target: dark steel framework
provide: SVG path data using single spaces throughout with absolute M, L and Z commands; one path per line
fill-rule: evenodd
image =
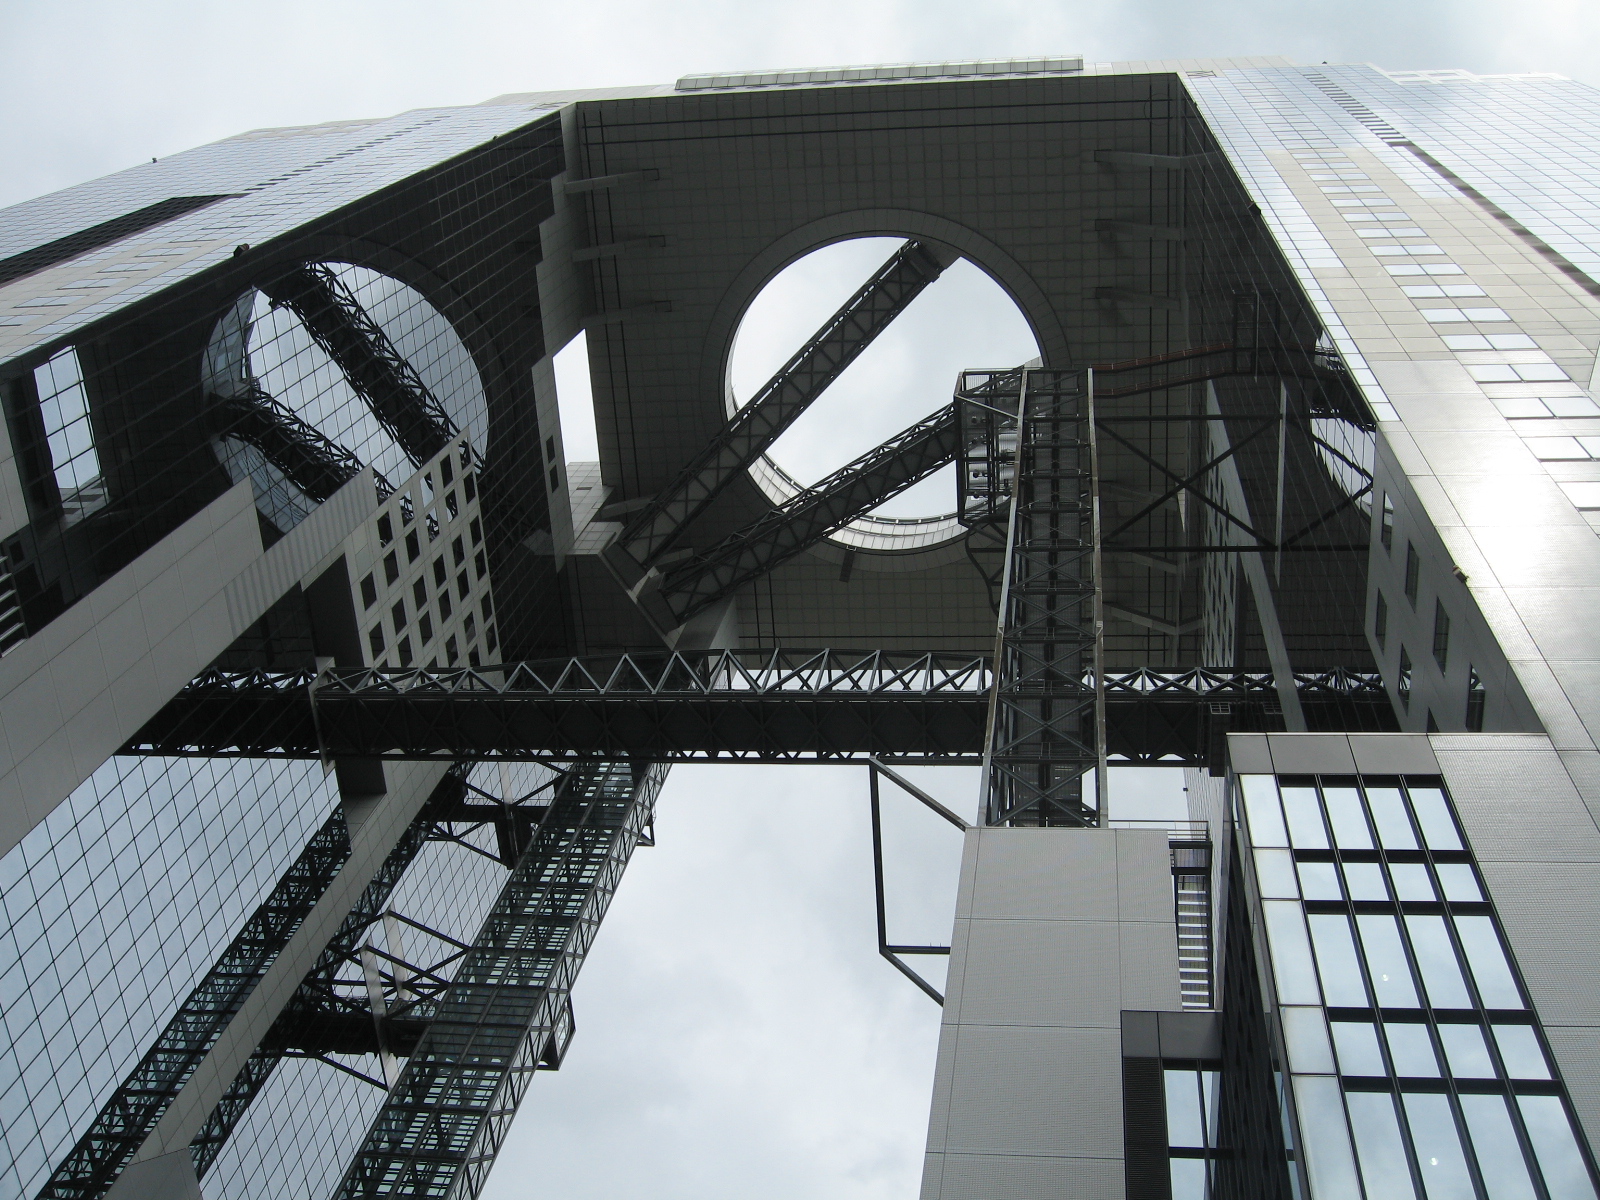
M 558 1064 L 573 1029 L 569 993 L 632 851 L 644 837 L 667 769 L 603 762 L 568 774 L 410 1057 L 335 1195 L 343 1200 L 372 1196 L 471 1197 L 479 1192 L 534 1070 Z
M 840 762 L 887 758 L 901 763 L 972 764 L 981 760 L 994 680 L 991 660 L 980 656 L 869 652 L 776 650 L 637 655 L 474 668 L 296 672 L 210 672 L 190 684 L 124 751 L 138 754 L 323 758 L 450 758 L 567 763 L 614 757 L 642 761 Z M 1104 677 L 1107 756 L 1125 762 L 1219 767 L 1224 733 L 1282 729 L 1276 679 L 1270 673 L 1142 670 Z M 1378 675 L 1337 670 L 1295 674 L 1293 682 L 1310 729 L 1384 731 L 1396 727 L 1386 691 Z
M 689 523 L 702 513 L 732 480 L 751 466 L 807 408 L 954 259 L 954 254 L 929 242 L 907 241 L 789 360 L 682 471 L 676 480 L 633 517 L 606 553 L 608 560 L 631 584 L 676 545 Z

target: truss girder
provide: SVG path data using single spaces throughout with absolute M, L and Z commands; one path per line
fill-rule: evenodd
M 864 514 L 955 460 L 959 445 L 954 406 L 948 406 L 898 433 L 881 445 L 771 511 L 711 549 L 663 572 L 661 594 L 680 623 L 751 581 L 759 578 Z
M 581 761 L 604 755 L 651 761 L 858 761 L 873 757 L 936 763 L 974 762 L 982 754 L 994 676 L 988 658 L 884 652 L 716 651 L 693 654 L 565 660 L 478 670 L 202 675 L 148 726 L 124 752 L 167 755 L 428 758 Z M 1194 763 L 1208 762 L 1210 707 L 1229 707 L 1236 730 L 1271 729 L 1276 694 L 1269 674 L 1141 671 L 1105 678 L 1109 754 L 1140 761 L 1174 757 Z M 1061 708 L 1092 687 L 1092 675 L 1070 679 L 1046 656 L 1022 646 L 1013 657 L 1018 682 L 1007 698 L 1015 719 L 1004 728 L 1008 753 L 1024 764 L 1040 764 L 1029 738 L 1060 737 L 1062 712 L 1081 722 L 1082 712 Z M 1393 727 L 1387 694 L 1377 677 L 1338 672 L 1295 676 L 1302 704 L 1331 715 L 1324 726 L 1377 730 Z M 1061 744 L 1077 751 L 1092 740 L 1077 726 Z
M 293 1031 L 302 1011 L 321 1005 L 321 998 L 330 991 L 329 981 L 382 914 L 394 887 L 428 839 L 439 809 L 458 804 L 465 790 L 466 767 L 457 765 L 439 782 L 421 811 L 388 854 L 287 1005 L 230 1084 L 189 1147 L 197 1174 L 204 1176 L 251 1103 L 297 1040 Z
M 738 474 L 746 470 L 930 283 L 940 277 L 949 255 L 927 243 L 908 240 L 750 400 L 662 493 L 629 522 L 612 546 L 612 561 L 624 566 L 618 554 L 634 564 L 633 574 L 651 566 L 678 541 L 684 530 Z
M 264 390 L 254 386 L 242 395 L 222 401 L 226 434 L 255 447 L 292 483 L 314 501 L 324 502 L 365 467 L 352 452 L 330 439 Z M 392 494 L 393 488 L 382 475 L 374 472 L 380 495 Z
M 1009 407 L 1021 415 L 1016 425 L 1015 480 L 1012 490 L 996 677 L 986 759 L 986 821 L 991 824 L 1092 825 L 1097 816 L 1083 801 L 1082 776 L 1100 761 L 1095 674 L 1097 670 L 1096 553 L 1090 381 L 1085 372 L 1020 371 Z
M 300 318 L 307 331 L 344 374 L 349 383 L 414 463 L 421 463 L 440 453 L 459 433 L 441 403 L 333 269 L 323 264 L 307 264 L 284 274 L 263 287 L 274 303 L 287 306 Z
M 558 1046 L 564 1025 L 570 1034 L 570 991 L 631 854 L 650 821 L 666 768 L 603 762 L 575 770 L 558 792 L 528 851 L 523 855 L 378 1114 L 335 1195 L 341 1200 L 390 1196 L 468 1200 L 479 1193 L 534 1071 Z
M 40 1200 L 88 1200 L 104 1195 L 147 1137 L 349 857 L 350 843 L 342 813 L 336 813 L 322 826 L 202 980 L 197 984 L 136 1066 L 100 1110 L 88 1130 L 58 1166 L 39 1195 Z

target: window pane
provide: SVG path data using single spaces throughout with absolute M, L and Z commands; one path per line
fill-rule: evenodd
M 1351 901 L 1386 901 L 1390 898 L 1381 867 L 1376 863 L 1362 863 L 1346 862 L 1343 867 Z
M 1535 1200 L 1536 1194 L 1503 1096 L 1463 1094 L 1460 1101 L 1468 1132 L 1490 1200 Z
M 1319 1007 L 1287 1007 L 1282 1010 L 1285 1039 L 1291 1071 L 1297 1073 L 1319 1073 L 1330 1074 L 1335 1071 L 1323 1010 Z
M 1418 1001 L 1409 966 L 1406 960 L 1395 919 L 1387 915 L 1363 914 L 1356 918 L 1378 1005 L 1385 1007 L 1418 1007 Z
M 1389 868 L 1397 899 L 1401 901 L 1412 901 L 1431 902 L 1436 899 L 1434 889 L 1425 864 L 1419 863 L 1391 863 Z
M 1203 1148 L 1204 1143 L 1198 1076 L 1194 1070 L 1164 1070 L 1168 1139 L 1169 1146 Z
M 1291 852 L 1285 849 L 1259 849 L 1254 852 L 1257 878 L 1262 896 L 1266 898 L 1295 898 L 1299 895 Z
M 1387 1075 L 1374 1026 L 1371 1022 L 1331 1022 L 1330 1026 L 1337 1051 L 1341 1073 L 1345 1075 L 1377 1077 Z
M 1338 1083 L 1334 1078 L 1323 1076 L 1299 1076 L 1294 1078 L 1294 1088 L 1312 1194 L 1319 1200 L 1358 1200 L 1360 1193 Z
M 1399 789 L 1392 787 L 1368 787 L 1365 792 L 1380 844 L 1387 849 L 1418 849 L 1416 838 Z
M 1394 1065 L 1395 1074 L 1400 1077 L 1433 1078 L 1439 1075 L 1438 1065 L 1427 1027 L 1420 1023 L 1386 1022 L 1384 1027 Z
M 1429 1200 L 1474 1200 L 1474 1192 L 1447 1097 L 1436 1093 L 1406 1093 L 1404 1103 L 1420 1169 Z
M 1320 1005 L 1321 1001 L 1300 905 L 1290 901 L 1267 901 L 1262 905 L 1270 944 L 1279 1003 Z
M 1288 841 L 1278 803 L 1276 778 L 1268 775 L 1242 775 L 1240 780 L 1244 798 L 1251 841 L 1254 846 L 1288 846 Z
M 1336 914 L 1313 914 L 1308 919 L 1327 1004 L 1331 1006 L 1364 1007 L 1368 1003 L 1347 918 Z
M 1304 897 L 1309 900 L 1340 900 L 1344 898 L 1335 865 L 1330 862 L 1302 862 L 1297 864 Z
M 1350 1122 L 1368 1200 L 1413 1200 L 1415 1192 L 1400 1133 L 1394 1097 L 1391 1093 L 1363 1092 L 1347 1092 L 1345 1098 L 1350 1117 Z
M 1206 1200 L 1206 1161 L 1202 1159 L 1184 1158 L 1172 1158 L 1170 1162 L 1172 1189 L 1172 1200 Z
M 1459 850 L 1463 848 L 1446 800 L 1440 788 L 1427 786 L 1409 787 L 1411 801 L 1426 844 L 1431 849 Z
M 1428 997 L 1435 1008 L 1470 1008 L 1471 1000 L 1442 916 L 1432 915 L 1412 915 L 1405 918 L 1413 949 Z
M 1321 809 L 1315 789 L 1304 787 L 1281 787 L 1281 793 L 1291 844 L 1298 849 L 1326 849 L 1329 845 L 1321 814 Z
M 1474 1024 L 1446 1024 L 1437 1026 L 1451 1073 L 1455 1078 L 1494 1078 L 1495 1072 L 1481 1027 Z
M 1369 849 L 1374 846 L 1357 790 L 1353 787 L 1325 787 L 1323 791 L 1325 804 L 1336 844 L 1343 849 Z
M 1483 901 L 1483 894 L 1477 882 L 1472 865 L 1465 863 L 1435 864 L 1446 899 L 1451 901 L 1478 902 Z
M 1595 1193 L 1580 1151 L 1576 1143 L 1563 1105 L 1557 1096 L 1520 1096 L 1518 1102 L 1551 1200 L 1593 1200 Z
M 1544 1054 L 1534 1030 L 1530 1025 L 1494 1025 L 1494 1035 L 1508 1075 L 1513 1079 L 1547 1079 L 1551 1077 Z
M 1491 918 L 1487 916 L 1456 916 L 1455 923 L 1483 1003 L 1488 1008 L 1518 1009 L 1523 1007 L 1520 993 L 1506 959 Z

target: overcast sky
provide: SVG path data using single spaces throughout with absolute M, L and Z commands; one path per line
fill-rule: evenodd
M 282 0 L 255 5 L 173 0 L 103 3 L 9 0 L 1 5 L 0 206 L 251 128 L 378 116 L 418 107 L 472 103 L 507 92 L 661 82 L 704 70 L 1073 53 L 1100 60 L 1280 53 L 1306 63 L 1370 61 L 1394 69 L 1549 70 L 1600 83 L 1600 5 L 1593 0 L 1244 0 L 874 0 L 724 0 L 523 2 Z M 537 1078 L 488 1189 L 489 1200 L 746 1200 L 750 1197 L 856 1199 L 915 1196 L 938 1016 L 936 1007 L 875 956 L 864 776 L 858 768 L 701 768 L 676 770 L 662 798 L 659 847 L 639 852 L 577 990 L 578 1032 L 565 1070 Z M 957 836 L 910 802 L 893 810 L 891 886 L 897 899 L 895 939 L 946 938 Z M 970 772 L 945 771 L 934 783 L 964 813 L 975 807 Z

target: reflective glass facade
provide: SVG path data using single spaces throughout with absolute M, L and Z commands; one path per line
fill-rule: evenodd
M 1244 776 L 1240 780 L 1253 879 L 1271 971 L 1271 984 L 1304 1152 L 1303 1170 L 1312 1196 L 1421 1197 L 1592 1197 L 1595 1193 L 1564 1096 L 1441 779 L 1430 777 Z

